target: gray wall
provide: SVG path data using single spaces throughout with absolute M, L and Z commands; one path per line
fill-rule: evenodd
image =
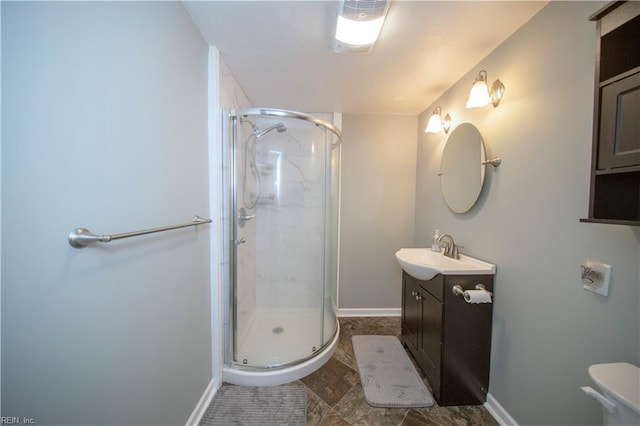
M 399 248 L 412 246 L 414 234 L 415 158 L 418 128 L 417 117 L 406 116 L 354 115 L 343 115 L 342 171 L 341 180 L 341 232 L 339 308 L 400 308 L 401 298 L 401 270 L 396 261 L 394 254 Z
M 601 424 L 601 406 L 580 391 L 579 386 L 592 384 L 587 373 L 588 365 L 595 363 L 625 361 L 639 364 L 640 352 L 639 330 L 640 280 L 638 267 L 640 228 L 627 226 L 584 224 L 578 220 L 587 216 L 591 146 L 595 46 L 595 23 L 588 21 L 588 16 L 604 4 L 591 2 L 552 2 L 468 73 L 419 117 L 422 129 L 435 105 L 452 114 L 457 122 L 473 122 L 483 134 L 490 154 L 502 157 L 503 163 L 497 170 L 489 170 L 488 180 L 478 203 L 469 213 L 453 214 L 442 201 L 437 173 L 446 135 L 421 134 L 419 141 L 416 198 L 416 245 L 430 245 L 434 227 L 452 234 L 468 253 L 495 263 L 498 267 L 496 275 L 490 392 L 520 424 Z M 480 69 L 487 70 L 490 82 L 499 77 L 506 86 L 505 98 L 498 107 L 470 110 L 464 108 L 473 79 Z M 613 266 L 613 276 L 609 296 L 605 297 L 582 290 L 578 267 L 585 259 L 597 259 Z
M 211 358 L 209 304 L 209 227 L 190 228 L 78 250 L 67 245 L 67 234 L 80 225 L 99 233 L 116 233 L 190 221 L 193 214 L 208 215 L 207 113 L 207 48 L 180 3 L 2 3 L 2 390 L 2 416 L 28 416 L 40 424 L 184 424 L 211 379 Z

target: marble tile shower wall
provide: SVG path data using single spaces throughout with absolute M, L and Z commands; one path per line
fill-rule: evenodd
M 258 148 L 258 160 L 261 164 L 261 185 L 263 194 L 258 208 L 257 225 L 257 289 L 258 307 L 266 309 L 320 309 L 322 305 L 324 258 L 325 188 L 326 150 L 324 132 L 306 122 L 287 120 L 288 130 L 284 133 L 272 132 Z M 264 120 L 260 127 L 272 125 L 274 121 Z

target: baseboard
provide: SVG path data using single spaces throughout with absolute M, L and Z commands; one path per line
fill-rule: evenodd
M 210 404 L 217 391 L 219 388 L 213 379 L 212 379 L 200 399 L 186 423 L 185 426 L 197 426 L 199 423 Z
M 337 311 L 337 316 L 340 317 L 401 317 L 401 308 L 339 308 Z
M 489 412 L 496 420 L 501 426 L 519 426 L 517 422 L 513 418 L 489 392 L 484 406 Z

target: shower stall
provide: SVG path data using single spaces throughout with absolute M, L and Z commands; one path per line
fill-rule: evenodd
M 227 382 L 243 385 L 274 385 L 298 379 L 314 371 L 330 358 L 337 344 L 339 325 L 336 317 L 339 166 L 341 131 L 322 117 L 282 109 L 252 108 L 228 112 L 224 160 L 224 198 L 228 214 L 224 226 L 228 271 L 225 289 L 225 361 L 222 378 Z

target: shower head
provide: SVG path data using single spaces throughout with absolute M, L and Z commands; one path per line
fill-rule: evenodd
M 261 137 L 265 135 L 273 130 L 277 130 L 280 133 L 284 132 L 288 129 L 287 128 L 283 123 L 278 123 L 276 124 L 263 130 L 261 130 L 255 129 L 253 133 L 256 139 Z

